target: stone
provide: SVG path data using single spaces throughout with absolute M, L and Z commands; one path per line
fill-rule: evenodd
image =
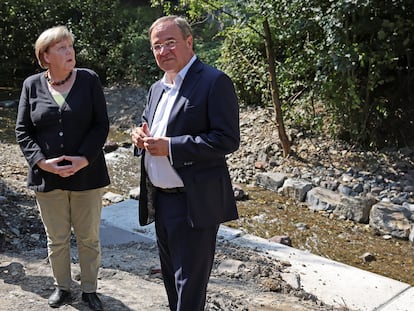
M 308 205 L 309 209 L 316 211 L 331 211 L 335 210 L 340 200 L 340 194 L 328 189 L 320 187 L 315 187 L 309 191 L 306 196 L 306 202 Z
M 360 256 L 360 257 L 364 263 L 368 263 L 376 260 L 376 257 L 372 254 L 368 252 L 367 252 Z
M 377 202 L 374 198 L 370 197 L 354 197 L 341 195 L 339 199 L 339 202 L 334 212 L 335 215 L 344 217 L 345 219 L 349 219 L 359 223 L 368 223 L 371 209 L 373 205 Z
M 233 190 L 234 196 L 236 200 L 242 200 L 246 198 L 247 196 L 242 187 L 238 185 L 233 185 Z
M 410 211 L 414 216 L 414 204 L 410 204 L 410 203 L 405 202 L 401 205 L 404 207 L 410 210 Z M 413 220 L 414 222 L 414 219 Z
M 118 143 L 111 141 L 107 141 L 104 146 L 103 149 L 105 153 L 109 153 L 114 151 L 118 149 L 119 145 Z
M 307 192 L 312 189 L 312 183 L 306 180 L 300 179 L 293 179 L 290 178 L 286 179 L 283 185 L 278 191 L 280 194 L 291 198 L 295 200 L 300 202 L 304 202 L 306 197 Z
M 300 222 L 299 223 L 295 223 L 295 227 L 299 230 L 301 230 L 301 231 L 309 229 L 309 226 L 307 224 Z
M 256 169 L 265 170 L 267 165 L 266 166 L 266 162 L 258 161 L 256 161 L 254 165 L 254 166 Z
M 341 181 L 346 183 L 348 182 L 352 182 L 353 179 L 352 176 L 351 176 L 347 174 L 343 174 L 341 177 Z
M 224 260 L 218 267 L 217 270 L 219 273 L 234 274 L 235 274 L 241 271 L 245 266 L 244 262 L 238 260 L 226 259 L 228 260 Z
M 269 239 L 270 242 L 273 242 L 281 244 L 288 246 L 292 246 L 292 242 L 290 238 L 290 237 L 283 235 L 276 235 L 278 236 L 274 236 Z
M 264 188 L 269 190 L 276 191 L 283 185 L 287 177 L 286 174 L 282 173 L 259 173 L 256 175 L 256 179 L 255 183 L 256 185 Z
M 321 181 L 320 184 L 321 187 L 334 191 L 338 189 L 339 184 L 340 183 L 336 180 L 332 181 Z
M 129 192 L 129 198 L 132 199 L 139 200 L 140 194 L 140 187 L 136 187 L 132 189 Z
M 352 187 L 352 190 L 355 192 L 359 193 L 363 192 L 364 189 L 362 184 L 360 183 L 356 183 L 358 184 L 354 184 Z
M 104 194 L 103 199 L 107 200 L 112 203 L 118 203 L 123 201 L 124 200 L 123 196 L 112 192 L 108 192 Z
M 403 239 L 408 239 L 412 228 L 412 223 L 411 225 L 410 220 L 412 213 L 409 209 L 399 205 L 381 201 L 373 206 L 370 213 L 369 225 L 381 234 L 389 234 L 395 237 Z

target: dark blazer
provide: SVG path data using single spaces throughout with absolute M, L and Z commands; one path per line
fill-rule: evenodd
M 95 72 L 87 69 L 77 69 L 76 79 L 62 107 L 57 105 L 48 89 L 48 85 L 43 73 L 32 75 L 24 81 L 19 103 L 16 125 L 16 138 L 29 165 L 28 179 L 27 181 L 28 187 L 36 191 L 45 192 L 57 189 L 77 191 L 100 188 L 109 184 L 109 178 L 102 148 L 106 140 L 109 130 L 109 121 L 107 113 L 106 103 L 99 78 Z M 90 164 L 72 176 L 63 178 L 58 175 L 43 171 L 36 164 L 39 160 L 57 157 L 62 155 L 85 156 Z
M 170 115 L 166 134 L 171 140 L 172 165 L 183 181 L 187 197 L 188 213 L 188 222 L 193 227 L 207 227 L 231 220 L 236 219 L 238 215 L 233 191 L 225 156 L 238 149 L 240 141 L 238 102 L 233 84 L 229 77 L 222 72 L 203 63 L 197 59 L 192 65 L 186 75 Z M 141 226 L 153 222 L 154 210 L 154 203 L 156 192 L 152 189 L 143 165 L 145 154 L 142 150 L 138 150 L 138 154 L 143 154 L 141 161 L 141 192 L 139 206 L 140 212 L 139 219 Z M 163 93 L 163 89 L 160 80 L 152 85 L 149 92 L 147 105 L 143 114 L 142 121 L 147 123 L 151 126 L 157 105 Z

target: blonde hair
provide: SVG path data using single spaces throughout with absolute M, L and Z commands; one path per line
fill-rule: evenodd
M 70 32 L 66 26 L 55 26 L 44 31 L 40 35 L 36 41 L 35 46 L 35 54 L 38 62 L 41 68 L 46 69 L 48 68 L 48 64 L 44 61 L 44 53 L 47 52 L 48 48 L 53 45 L 57 43 L 67 39 L 73 44 L 74 42 L 74 35 Z

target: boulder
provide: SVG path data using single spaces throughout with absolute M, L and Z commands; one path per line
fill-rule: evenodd
M 256 185 L 272 191 L 277 191 L 284 183 L 286 179 L 286 174 L 280 173 L 258 173 L 256 176 Z
M 339 203 L 333 213 L 338 216 L 348 219 L 352 220 L 359 223 L 369 223 L 370 212 L 373 205 L 377 202 L 374 198 L 370 197 L 357 197 L 347 196 L 341 195 Z
M 382 202 L 382 201 L 372 206 L 370 214 L 370 218 L 369 225 L 381 234 L 389 234 L 395 237 L 408 240 L 412 226 L 410 220 L 412 213 L 409 209 L 403 206 L 387 202 Z
M 294 179 L 288 178 L 290 179 L 286 179 L 282 186 L 278 191 L 279 194 L 289 197 L 295 200 L 300 202 L 304 202 L 306 197 L 307 192 L 312 189 L 312 183 L 306 180 L 298 179 Z
M 308 205 L 309 209 L 316 211 L 326 211 L 331 212 L 335 210 L 340 201 L 341 196 L 340 194 L 328 189 L 320 187 L 315 187 L 307 192 L 306 198 L 306 202 Z
M 361 223 L 368 223 L 371 209 L 376 202 L 374 198 L 368 196 L 366 197 L 356 197 L 344 195 L 322 187 L 315 187 L 307 193 L 306 201 L 311 210 L 333 212 L 333 214 L 339 217 Z

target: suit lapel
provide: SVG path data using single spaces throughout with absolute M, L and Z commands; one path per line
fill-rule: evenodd
M 185 104 L 190 98 L 192 94 L 195 90 L 196 86 L 199 81 L 200 77 L 200 73 L 204 65 L 197 59 L 194 63 L 190 68 L 185 77 L 180 89 L 177 97 L 170 114 L 169 119 L 167 130 L 167 133 L 169 133 L 170 127 L 174 122 L 177 116 Z
M 151 96 L 149 104 L 150 104 L 150 109 L 148 119 L 149 127 L 151 128 L 152 123 L 154 118 L 157 107 L 163 93 L 163 88 L 160 82 L 155 85 L 154 87 Z

